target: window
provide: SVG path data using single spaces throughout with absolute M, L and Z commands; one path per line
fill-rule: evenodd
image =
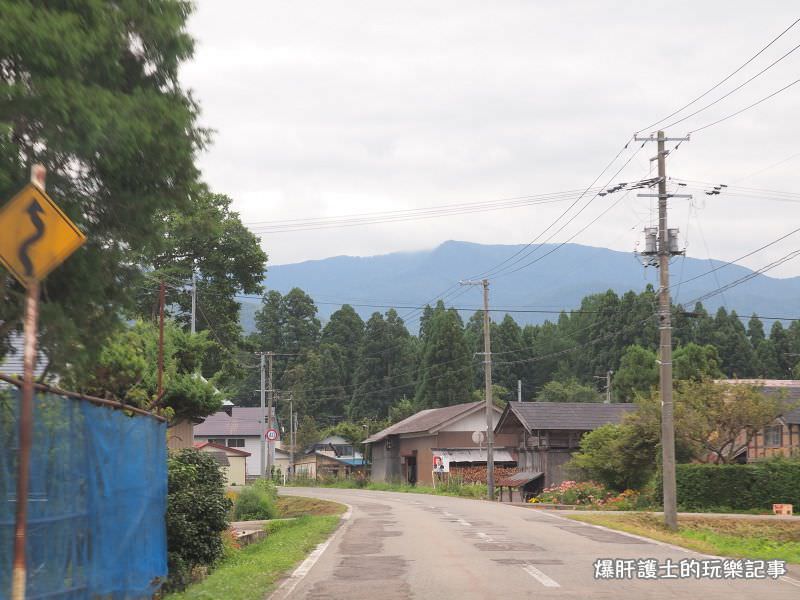
M 782 434 L 783 430 L 782 425 L 767 426 L 764 431 L 764 445 L 767 447 L 772 447 L 774 448 L 782 446 Z
M 244 438 L 229 438 L 228 441 L 227 446 L 231 448 L 242 448 L 245 446 L 245 442 Z

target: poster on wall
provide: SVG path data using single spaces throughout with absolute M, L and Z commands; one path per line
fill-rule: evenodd
M 447 456 L 439 454 L 433 454 L 433 471 L 436 473 L 449 473 L 449 459 Z

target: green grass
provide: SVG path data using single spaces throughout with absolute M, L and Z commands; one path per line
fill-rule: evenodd
M 276 502 L 276 508 L 280 518 L 293 518 L 305 515 L 322 516 L 342 514 L 347 508 L 343 505 L 338 503 L 315 498 L 296 496 L 280 496 Z
M 705 553 L 737 558 L 772 559 L 784 560 L 789 563 L 800 563 L 800 522 L 787 520 L 719 518 L 696 515 L 679 517 L 679 532 L 671 532 L 664 527 L 662 517 L 650 514 L 634 513 L 606 514 L 574 513 L 565 517 L 640 535 Z
M 440 495 L 473 498 L 485 498 L 487 494 L 487 488 L 485 484 L 442 484 L 435 488 L 431 486 L 376 482 L 371 482 L 359 484 L 352 480 L 341 480 L 324 482 L 315 480 L 298 480 L 291 483 L 290 486 L 309 487 L 317 487 L 341 489 L 363 489 L 377 491 Z
M 287 521 L 278 521 L 267 524 L 268 537 L 236 552 L 223 560 L 205 580 L 190 586 L 184 592 L 168 594 L 164 600 L 250 600 L 264 597 L 278 579 L 306 557 L 316 545 L 325 540 L 335 528 L 339 521 L 339 515 L 319 516 L 306 516 Z

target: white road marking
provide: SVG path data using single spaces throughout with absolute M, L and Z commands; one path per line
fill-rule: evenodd
M 489 543 L 494 543 L 494 541 L 492 537 L 487 534 L 483 532 L 479 532 L 475 534 L 485 541 Z
M 456 520 L 456 522 L 463 526 L 467 527 L 471 527 L 471 523 L 468 522 L 461 518 L 460 518 Z
M 557 582 L 532 565 L 526 564 L 521 568 L 538 581 L 544 586 L 554 588 L 561 587 Z
M 454 517 L 455 515 L 446 511 L 445 510 L 442 514 L 446 517 Z
M 280 586 L 269 597 L 270 600 L 278 600 L 289 597 L 296 587 L 308 573 L 343 528 L 341 526 L 330 538 L 316 547 L 312 552 Z M 342 521 L 348 521 L 352 515 L 352 507 L 348 506 L 347 510 L 341 518 Z
M 798 587 L 800 587 L 800 581 L 788 576 L 781 576 L 780 580 L 791 585 Z

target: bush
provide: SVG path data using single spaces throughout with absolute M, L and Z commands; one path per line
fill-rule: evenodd
M 234 507 L 234 518 L 238 521 L 261 520 L 268 520 L 274 518 L 276 514 L 275 502 L 277 495 L 271 495 L 268 486 L 272 483 L 266 480 L 259 480 L 254 486 L 244 488 L 241 492 Z
M 603 504 L 614 495 L 611 492 L 599 483 L 591 482 L 584 482 L 566 481 L 556 485 L 550 486 L 543 491 L 536 499 L 537 502 L 569 505 L 598 505 Z
M 168 500 L 166 518 L 169 578 L 165 589 L 170 590 L 181 589 L 190 583 L 193 571 L 200 567 L 209 567 L 223 556 L 224 548 L 221 534 L 227 529 L 227 513 L 231 503 L 225 496 L 224 479 L 215 460 L 210 454 L 191 449 L 185 449 L 170 455 L 168 461 Z
M 725 507 L 734 510 L 771 509 L 772 503 L 790 503 L 800 507 L 800 460 L 773 459 L 744 465 L 687 464 L 677 464 L 677 494 L 680 507 L 687 509 L 710 509 L 716 507 Z

